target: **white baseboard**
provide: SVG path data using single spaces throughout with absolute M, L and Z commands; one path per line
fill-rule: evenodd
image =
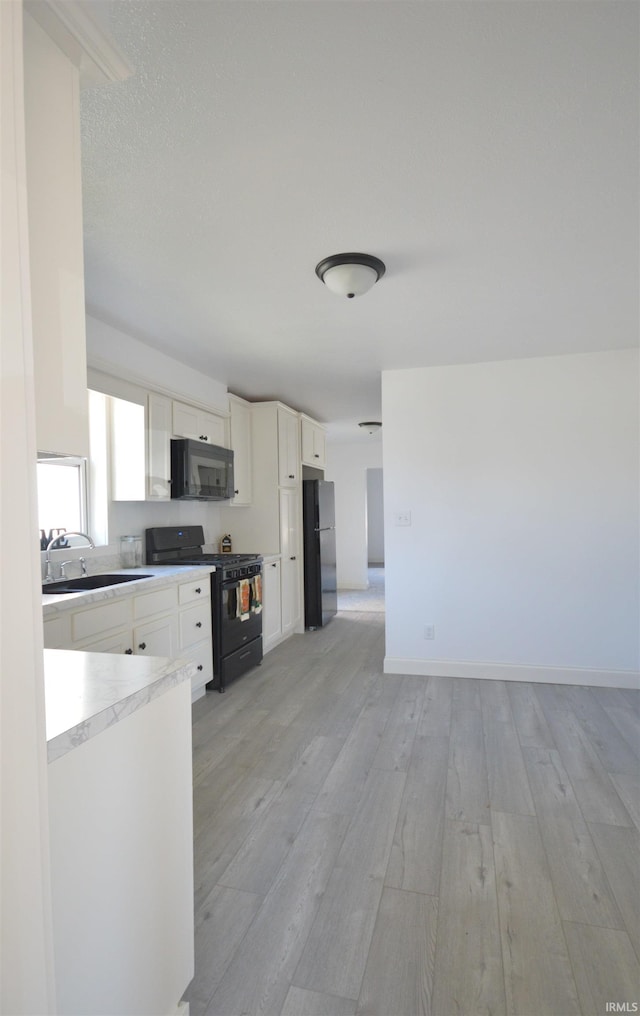
M 546 683 L 589 686 L 640 689 L 640 671 L 612 671 L 548 666 L 550 667 L 485 662 L 476 661 L 426 660 L 390 657 L 386 656 L 384 662 L 384 672 L 390 674 L 454 677 L 539 683 Z

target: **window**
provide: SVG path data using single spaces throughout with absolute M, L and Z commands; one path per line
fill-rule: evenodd
M 37 465 L 39 538 L 44 550 L 47 543 L 62 531 L 86 531 L 86 460 L 81 457 L 48 457 L 39 459 Z

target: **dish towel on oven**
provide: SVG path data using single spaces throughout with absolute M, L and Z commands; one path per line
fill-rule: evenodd
M 252 580 L 252 610 L 257 614 L 261 612 L 262 608 L 262 583 L 260 574 L 256 574 Z
M 237 594 L 237 611 L 236 615 L 241 621 L 245 621 L 250 618 L 251 598 L 251 584 L 249 579 L 241 579 L 239 583 Z

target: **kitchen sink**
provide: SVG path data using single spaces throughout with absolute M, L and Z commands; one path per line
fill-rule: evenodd
M 119 574 L 98 574 L 62 580 L 42 585 L 42 593 L 49 594 L 75 593 L 87 590 L 92 590 L 152 577 L 150 574 L 125 575 Z

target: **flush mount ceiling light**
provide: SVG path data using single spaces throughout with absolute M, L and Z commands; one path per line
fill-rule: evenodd
M 378 421 L 369 421 L 365 422 L 360 422 L 359 427 L 363 429 L 368 431 L 369 434 L 374 434 L 382 427 L 382 423 Z
M 318 277 L 332 292 L 350 299 L 365 294 L 384 274 L 386 269 L 384 263 L 376 257 L 360 253 L 344 253 L 331 256 L 324 259 L 317 265 L 315 270 Z

